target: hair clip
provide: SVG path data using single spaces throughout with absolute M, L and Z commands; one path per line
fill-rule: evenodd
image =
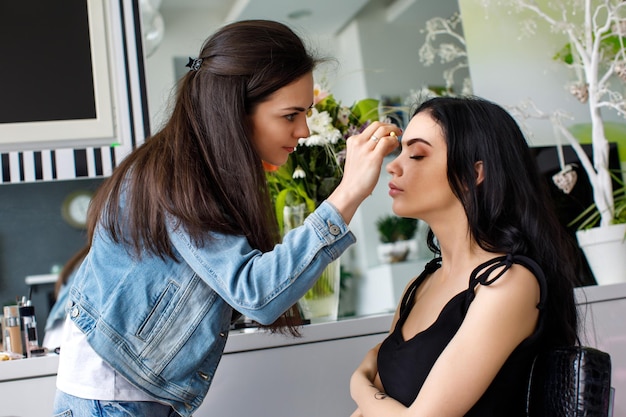
M 203 58 L 193 58 L 189 57 L 189 61 L 188 62 L 185 66 L 191 69 L 189 70 L 191 71 L 195 71 L 199 70 L 203 61 Z

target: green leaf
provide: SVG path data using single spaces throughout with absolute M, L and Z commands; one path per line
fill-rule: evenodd
M 567 43 L 561 50 L 554 55 L 553 59 L 557 61 L 561 61 L 568 65 L 570 65 L 574 62 L 571 45 L 570 43 Z
M 357 118 L 359 123 L 363 124 L 369 121 L 378 121 L 378 107 L 379 101 L 375 99 L 364 99 L 359 101 L 353 106 L 352 111 Z

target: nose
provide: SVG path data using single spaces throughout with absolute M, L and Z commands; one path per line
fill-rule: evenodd
M 386 166 L 385 168 L 387 173 L 391 174 L 392 175 L 398 175 L 399 168 L 399 164 L 397 163 L 398 157 L 392 159 Z
M 298 138 L 306 138 L 310 135 L 310 131 L 308 125 L 306 121 L 306 115 L 305 117 L 299 118 L 299 121 L 294 132 L 294 136 Z

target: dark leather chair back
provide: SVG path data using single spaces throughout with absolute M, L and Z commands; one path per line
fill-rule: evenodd
M 538 355 L 535 360 L 530 376 L 527 400 L 527 417 L 610 417 L 611 411 L 611 360 L 609 354 L 590 347 L 572 346 L 552 350 Z

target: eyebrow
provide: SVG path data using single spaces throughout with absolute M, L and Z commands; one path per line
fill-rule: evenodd
M 309 107 L 305 108 L 296 106 L 284 108 L 283 110 L 286 111 L 294 111 L 303 112 L 311 108 L 313 108 L 314 104 L 312 102 L 311 105 Z
M 432 147 L 432 144 L 426 140 L 421 138 L 413 138 L 407 140 L 404 146 L 410 146 L 417 142 L 426 144 L 427 145 L 431 147 Z

